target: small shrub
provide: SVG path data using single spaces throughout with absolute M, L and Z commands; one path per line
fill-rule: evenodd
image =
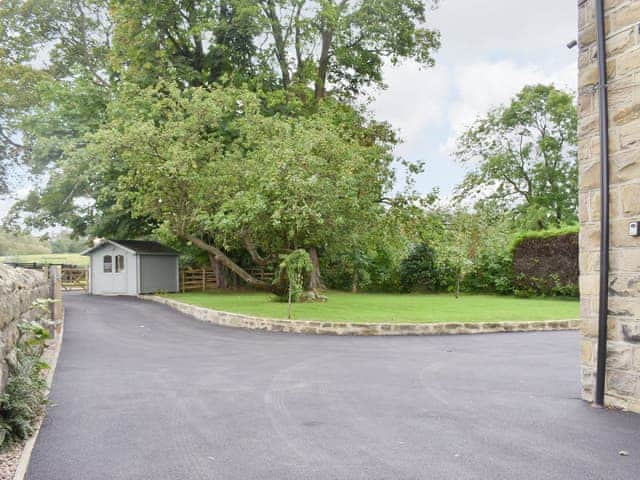
M 42 372 L 49 367 L 40 357 L 49 333 L 35 322 L 21 325 L 21 341 L 18 346 L 15 364 L 11 368 L 9 378 L 4 392 L 0 397 L 0 446 L 5 445 L 12 440 L 20 440 L 28 438 L 33 432 L 33 426 L 37 418 L 43 413 L 46 402 L 46 394 L 47 384 Z
M 303 249 L 298 249 L 287 255 L 282 255 L 282 260 L 279 266 L 279 273 L 274 280 L 274 284 L 278 283 L 283 275 L 286 279 L 287 287 L 286 294 L 281 296 L 282 301 L 286 298 L 288 305 L 288 318 L 292 319 L 292 304 L 300 301 L 321 300 L 320 296 L 313 292 L 304 292 L 304 285 L 305 275 L 310 273 L 313 267 L 309 253 Z M 322 300 L 327 300 L 323 296 Z
M 441 284 L 440 279 L 441 273 L 436 260 L 436 256 L 434 250 L 426 244 L 419 244 L 413 248 L 408 257 L 401 262 L 399 270 L 400 282 L 402 290 L 406 292 L 413 291 L 420 291 L 425 292 L 438 290 Z
M 511 253 L 502 251 L 482 251 L 475 260 L 471 269 L 465 277 L 463 284 L 463 290 L 471 292 L 486 292 L 502 294 L 511 294 L 514 292 L 513 281 L 513 263 Z

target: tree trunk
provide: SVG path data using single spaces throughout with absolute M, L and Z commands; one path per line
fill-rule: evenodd
M 456 279 L 455 298 L 458 299 L 460 294 L 461 273 L 460 271 L 459 271 L 457 274 Z
M 224 266 L 211 252 L 209 255 L 210 263 L 215 273 L 216 277 L 216 288 L 223 289 L 227 287 L 225 275 L 225 271 Z
M 359 286 L 359 272 L 357 268 L 355 268 L 354 271 L 352 283 L 352 293 L 357 293 Z
M 323 288 L 320 272 L 320 266 L 318 253 L 316 247 L 311 247 L 308 252 L 311 260 L 312 266 L 312 270 L 310 276 L 309 287 L 311 291 L 317 294 L 317 290 Z
M 287 56 L 287 46 L 285 42 L 284 34 L 282 25 L 278 17 L 276 4 L 274 0 L 267 0 L 266 5 L 265 12 L 269 20 L 274 41 L 276 57 L 281 71 L 283 86 L 285 90 L 289 87 L 290 79 L 289 66 Z
M 330 58 L 330 49 L 333 38 L 333 31 L 330 29 L 324 29 L 321 34 L 322 40 L 320 56 L 318 64 L 317 78 L 315 84 L 314 98 L 317 100 L 324 98 L 326 92 L 325 88 Z
M 269 289 L 270 285 L 255 278 L 234 262 L 228 257 L 218 248 L 205 242 L 199 238 L 189 234 L 179 234 L 180 237 L 184 239 L 192 242 L 195 246 L 204 250 L 208 253 L 214 255 L 215 259 L 250 285 L 257 288 L 264 289 Z
M 248 236 L 244 236 L 243 241 L 245 248 L 250 255 L 252 259 L 255 264 L 263 267 L 268 265 L 272 260 L 271 256 L 265 258 L 261 257 L 254 243 Z

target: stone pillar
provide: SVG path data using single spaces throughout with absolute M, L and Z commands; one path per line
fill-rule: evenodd
M 628 237 L 628 223 L 640 218 L 640 0 L 605 0 L 605 21 L 608 79 L 610 158 L 611 179 L 610 194 L 610 233 L 611 237 L 608 327 L 607 367 L 605 405 L 640 412 L 640 237 Z M 579 0 L 578 5 L 579 11 L 578 160 L 579 165 L 580 241 L 580 271 L 582 334 L 581 354 L 582 376 L 582 398 L 593 402 L 595 385 L 595 370 L 598 322 L 600 208 L 598 94 L 597 86 L 598 76 L 595 15 L 595 0 Z

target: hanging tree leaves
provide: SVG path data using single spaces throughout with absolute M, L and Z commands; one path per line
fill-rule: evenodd
M 226 254 L 233 249 L 244 249 L 256 264 L 277 267 L 279 256 L 302 248 L 308 252 L 313 266 L 309 288 L 316 289 L 322 285 L 319 256 L 345 238 L 350 244 L 366 235 L 384 212 L 382 202 L 393 203 L 390 193 L 393 182 L 391 148 L 395 139 L 388 126 L 371 120 L 351 103 L 366 87 L 384 85 L 383 67 L 408 58 L 429 67 L 439 43 L 438 32 L 425 26 L 429 2 L 408 0 L 160 0 L 155 2 L 40 0 L 10 0 L 0 6 L 0 49 L 8 53 L 0 67 L 0 96 L 16 88 L 26 93 L 4 113 L 0 108 L 0 133 L 20 145 L 1 152 L 3 161 L 10 157 L 47 176 L 46 186 L 34 190 L 17 208 L 33 226 L 43 227 L 54 224 L 70 227 L 77 233 L 119 237 L 147 235 L 161 228 L 198 246 L 250 284 L 262 286 Z M 20 68 L 25 72 L 13 86 L 2 82 Z

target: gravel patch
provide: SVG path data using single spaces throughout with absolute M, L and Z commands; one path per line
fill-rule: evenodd
M 2 451 L 0 454 L 0 480 L 12 480 L 21 456 L 25 441 L 20 442 L 16 442 L 7 449 Z

